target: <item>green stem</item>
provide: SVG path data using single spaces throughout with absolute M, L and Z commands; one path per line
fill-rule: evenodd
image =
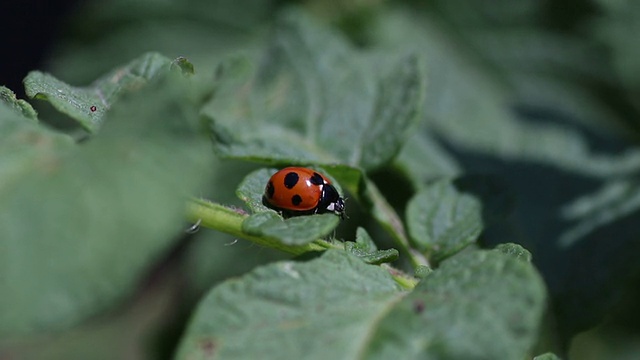
M 420 280 L 412 276 L 410 276 L 403 272 L 387 264 L 381 264 L 381 266 L 388 271 L 396 283 L 406 290 L 413 290 Z
M 187 205 L 187 219 L 195 223 L 199 222 L 200 226 L 210 228 L 251 241 L 259 245 L 276 249 L 287 252 L 294 255 L 298 255 L 312 251 L 324 251 L 328 249 L 335 249 L 344 250 L 344 244 L 337 244 L 323 239 L 319 239 L 305 245 L 296 246 L 286 245 L 271 239 L 250 235 L 242 231 L 242 223 L 248 216 L 244 211 L 231 208 L 202 199 L 191 199 Z M 414 288 L 418 280 L 386 264 L 380 264 L 383 268 L 387 269 L 397 283 L 405 289 L 410 290 Z
M 191 199 L 187 205 L 187 217 L 189 221 L 196 222 L 200 221 L 200 226 L 210 228 L 241 238 L 251 241 L 259 245 L 276 249 L 295 255 L 299 255 L 311 251 L 323 251 L 327 249 L 336 247 L 331 243 L 324 240 L 317 240 L 308 244 L 292 246 L 283 244 L 277 241 L 266 238 L 250 235 L 242 231 L 242 223 L 248 215 L 242 211 L 223 206 L 203 199 Z

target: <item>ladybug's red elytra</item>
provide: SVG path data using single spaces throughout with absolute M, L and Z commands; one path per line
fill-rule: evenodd
M 344 214 L 344 199 L 341 197 L 336 189 L 326 177 L 312 169 L 301 167 L 287 167 L 273 174 L 267 183 L 263 197 L 263 203 L 274 210 L 281 211 L 284 216 L 290 216 L 305 215 L 323 213 L 333 213 L 343 218 Z

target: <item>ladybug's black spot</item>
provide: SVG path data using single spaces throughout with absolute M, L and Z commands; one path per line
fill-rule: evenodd
M 302 201 L 302 199 L 300 195 L 294 195 L 291 200 L 293 205 L 296 206 L 298 206 Z
M 284 182 L 284 186 L 289 189 L 291 189 L 297 184 L 299 180 L 299 175 L 295 172 L 289 172 L 285 177 Z
M 310 182 L 314 185 L 323 185 L 324 183 L 324 178 L 319 174 L 315 172 L 314 172 L 312 177 L 310 178 Z
M 273 183 L 270 181 L 269 181 L 266 187 L 265 192 L 267 196 L 269 199 L 273 198 L 275 190 Z

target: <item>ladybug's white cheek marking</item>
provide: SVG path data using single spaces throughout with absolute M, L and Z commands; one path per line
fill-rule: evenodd
M 335 211 L 335 203 L 331 203 L 327 206 L 326 210 L 331 211 Z

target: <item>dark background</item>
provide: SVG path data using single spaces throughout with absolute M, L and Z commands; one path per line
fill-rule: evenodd
M 24 90 L 22 84 L 22 80 L 30 70 L 46 68 L 46 59 L 55 41 L 63 32 L 65 21 L 80 4 L 81 0 L 62 0 L 54 1 L 32 0 L 4 1 L 0 13 L 0 30 L 3 35 L 2 46 L 2 53 L 0 57 L 0 85 L 6 86 L 15 92 L 19 98 L 24 98 Z

